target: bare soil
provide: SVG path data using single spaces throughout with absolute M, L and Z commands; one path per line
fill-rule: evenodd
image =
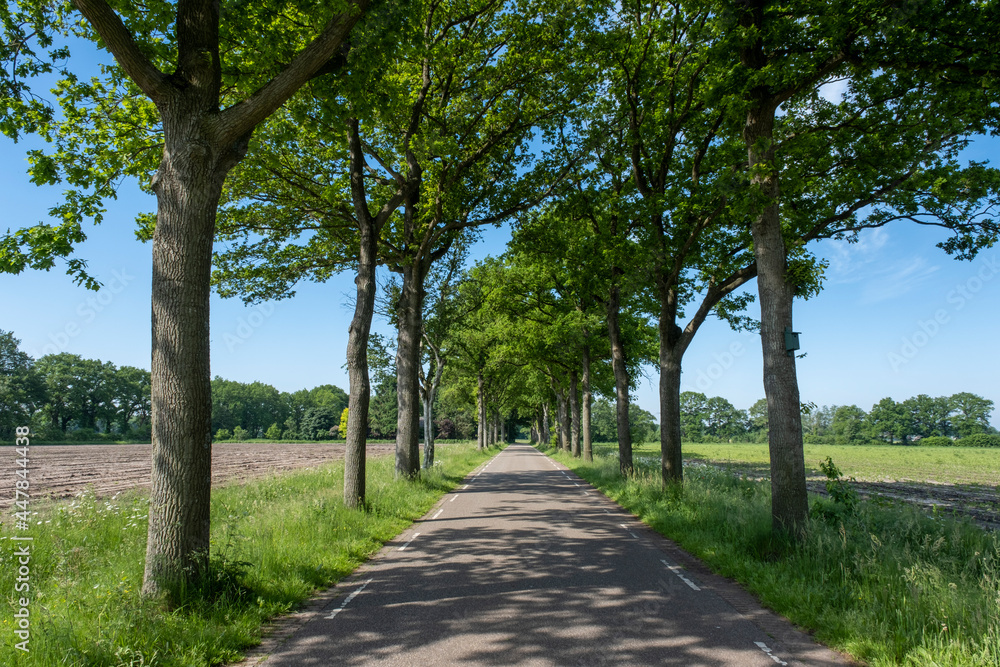
M 29 451 L 30 491 L 32 499 L 71 497 L 91 487 L 98 497 L 136 489 L 149 489 L 151 472 L 151 445 L 75 445 L 71 446 L 32 446 Z M 217 443 L 213 445 L 212 464 L 212 486 L 268 476 L 285 471 L 316 466 L 344 458 L 344 443 L 310 443 L 300 444 L 258 443 Z M 13 504 L 16 463 L 15 447 L 2 447 L 0 451 L 0 509 Z M 367 451 L 370 457 L 388 454 L 394 450 L 393 444 L 368 444 Z

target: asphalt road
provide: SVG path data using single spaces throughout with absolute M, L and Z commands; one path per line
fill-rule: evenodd
M 528 446 L 515 444 L 494 458 L 379 554 L 300 618 L 295 629 L 265 644 L 257 663 L 268 667 L 334 665 L 728 665 L 769 667 L 775 665 L 837 665 L 850 664 L 759 606 L 735 584 L 715 576 L 560 465 Z

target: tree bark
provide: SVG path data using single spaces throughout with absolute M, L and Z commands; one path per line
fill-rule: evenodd
M 541 438 L 546 447 L 550 446 L 551 442 L 551 435 L 549 423 L 549 418 L 550 408 L 548 403 L 543 403 L 542 408 Z
M 583 369 L 582 376 L 582 387 L 581 424 L 583 440 L 583 459 L 588 462 L 593 462 L 591 416 L 591 405 L 592 401 L 591 386 L 590 350 L 588 345 L 584 345 L 583 349 L 582 360 Z
M 167 120 L 169 142 L 153 185 L 159 201 L 153 247 L 151 396 L 152 412 L 152 468 L 147 550 L 143 590 L 149 596 L 164 590 L 172 593 L 183 581 L 199 577 L 207 563 L 209 547 L 211 467 L 211 409 L 209 311 L 211 262 L 216 211 L 226 172 L 215 165 L 219 156 L 195 150 L 196 128 L 181 128 L 175 119 Z
M 376 273 L 377 233 L 368 225 L 362 225 L 360 233 L 358 273 L 356 279 L 356 299 L 354 316 L 349 329 L 347 356 L 350 390 L 345 456 L 344 502 L 347 507 L 360 508 L 364 506 L 366 495 L 366 446 L 370 398 L 370 384 L 367 351 L 371 324 L 373 315 L 376 286 Z
M 424 458 L 424 469 L 430 469 L 434 462 L 435 448 L 433 416 L 433 405 L 443 372 L 443 361 L 438 348 L 431 343 L 429 339 L 425 337 L 428 347 L 434 356 L 434 374 L 427 379 L 427 383 L 423 390 L 424 414 L 424 439 L 425 443 Z
M 631 436 L 629 426 L 629 378 L 620 326 L 620 287 L 615 281 L 611 288 L 607 305 L 607 320 L 612 358 L 612 365 L 616 388 L 616 416 L 620 469 L 621 474 L 628 476 L 634 473 Z
M 683 481 L 680 411 L 681 363 L 679 351 L 663 338 L 663 325 L 661 321 L 661 339 L 659 364 L 660 368 L 659 393 L 661 412 L 661 475 L 664 485 L 678 484 Z
M 568 399 L 564 391 L 560 391 L 557 396 L 558 402 L 560 448 L 565 451 L 570 451 L 570 422 L 568 403 Z
M 787 281 L 787 252 L 782 234 L 779 213 L 779 175 L 775 161 L 774 124 L 776 110 L 780 102 L 764 83 L 751 89 L 746 122 L 742 133 L 747 147 L 752 186 L 758 189 L 763 200 L 763 207 L 752 224 L 761 317 L 761 336 L 764 362 L 763 381 L 768 406 L 772 501 L 772 527 L 774 531 L 797 535 L 804 531 L 808 518 L 808 501 L 805 473 L 800 403 L 794 355 L 785 354 L 784 330 L 792 327 L 793 286 Z M 741 59 L 744 65 L 758 72 L 768 66 L 761 35 L 764 27 L 764 0 L 750 1 L 741 19 L 744 26 L 755 28 L 757 37 L 741 51 Z
M 420 267 L 411 264 L 402 266 L 403 279 L 397 314 L 399 330 L 396 361 L 397 365 L 397 398 L 396 473 L 397 477 L 411 478 L 419 471 L 419 435 L 420 401 L 419 372 L 420 342 L 422 335 L 422 311 L 424 294 L 423 277 Z
M 573 456 L 577 458 L 581 456 L 580 444 L 581 436 L 581 422 L 579 394 L 579 385 L 578 374 L 574 369 L 570 374 L 569 405 L 571 416 L 571 451 Z
M 481 369 L 477 375 L 477 405 L 478 421 L 477 444 L 479 450 L 486 449 L 486 412 L 484 388 L 484 379 Z

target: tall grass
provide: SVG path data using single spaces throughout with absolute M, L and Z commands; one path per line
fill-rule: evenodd
M 636 475 L 628 480 L 619 477 L 617 459 L 599 456 L 592 465 L 559 453 L 556 457 L 654 528 L 709 564 L 716 572 L 740 581 L 767 606 L 815 633 L 818 639 L 872 665 L 904 665 L 1000 667 L 1000 538 L 966 522 L 926 515 L 913 508 L 862 502 L 852 512 L 825 499 L 813 498 L 814 515 L 804 544 L 781 543 L 770 532 L 770 484 L 744 479 L 725 470 L 703 465 L 688 465 L 681 494 L 662 491 L 657 461 L 640 460 Z
M 12 629 L 16 568 L 9 528 L 0 539 L 0 584 L 6 599 L 0 633 L 0 665 L 123 665 L 206 666 L 239 659 L 243 649 L 258 643 L 264 621 L 292 609 L 317 591 L 344 577 L 429 508 L 445 492 L 455 486 L 473 467 L 498 451 L 478 453 L 474 444 L 439 446 L 436 465 L 416 482 L 395 481 L 391 456 L 368 461 L 368 512 L 349 510 L 342 504 L 343 462 L 212 490 L 212 559 L 207 578 L 183 594 L 183 604 L 172 609 L 140 597 L 147 525 L 148 496 L 132 492 L 101 500 L 87 493 L 69 502 L 42 507 L 33 520 L 34 549 L 31 561 L 31 636 L 29 654 L 16 649 Z

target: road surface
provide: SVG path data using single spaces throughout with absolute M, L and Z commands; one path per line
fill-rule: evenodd
M 527 445 L 513 445 L 488 462 L 373 559 L 265 643 L 251 662 L 268 667 L 326 665 L 736 665 L 748 667 L 783 665 L 843 665 L 849 663 L 757 605 L 750 596 L 729 581 L 716 577 L 664 538 L 658 536 L 562 466 Z

